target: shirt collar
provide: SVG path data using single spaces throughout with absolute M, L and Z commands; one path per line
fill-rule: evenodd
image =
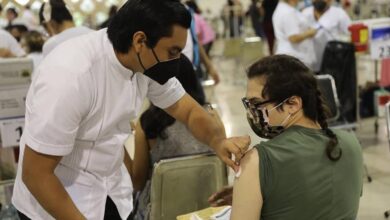
M 134 73 L 129 69 L 128 69 L 121 64 L 116 56 L 114 49 L 112 44 L 108 38 L 107 31 L 105 28 L 104 30 L 101 30 L 104 32 L 103 47 L 108 57 L 110 63 L 112 67 L 125 77 L 125 78 L 130 79 L 131 79 Z

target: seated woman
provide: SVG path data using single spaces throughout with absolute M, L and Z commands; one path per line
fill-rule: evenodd
M 206 153 L 210 152 L 210 148 L 195 139 L 185 125 L 171 117 L 164 110 L 152 105 L 141 115 L 139 123 L 137 123 L 135 131 L 135 149 L 134 158 L 129 169 L 133 181 L 134 191 L 140 191 L 134 210 L 135 214 L 135 219 L 149 219 L 150 205 L 150 182 L 154 164 L 163 159 L 195 154 Z M 205 105 L 204 95 L 200 91 L 203 89 L 197 79 L 191 63 L 187 58 L 181 59 L 180 68 L 180 75 L 176 76 L 179 81 L 188 94 L 194 98 L 200 105 Z M 216 112 L 209 108 L 208 110 L 216 119 L 216 123 L 221 123 Z
M 280 219 L 287 220 L 356 219 L 362 188 L 363 165 L 361 147 L 353 133 L 340 130 L 329 129 L 326 120 L 326 108 L 313 73 L 298 59 L 285 55 L 277 55 L 264 58 L 249 67 L 247 93 L 243 101 L 244 105 L 248 112 L 248 120 L 252 128 L 260 137 L 270 139 L 266 142 L 262 142 L 249 151 L 241 161 L 241 175 L 236 178 L 233 189 L 233 201 L 231 219 L 236 220 L 269 220 Z

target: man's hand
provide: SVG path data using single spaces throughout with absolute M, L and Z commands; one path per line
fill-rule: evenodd
M 223 124 L 219 122 L 211 115 L 191 97 L 187 93 L 177 102 L 164 110 L 173 117 L 187 126 L 195 138 L 213 148 L 216 153 L 224 163 L 233 168 L 237 172 L 239 169 L 239 162 L 240 160 L 247 150 L 250 144 L 250 138 L 249 136 L 226 138 L 226 136 Z M 235 156 L 235 162 L 230 158 L 233 153 Z
M 248 149 L 249 146 L 251 141 L 249 136 L 242 136 L 240 137 L 235 137 L 224 139 L 213 146 L 213 148 L 222 161 L 232 168 L 235 172 L 238 172 L 239 168 L 239 163 L 241 159 L 245 154 Z M 235 157 L 235 161 L 234 162 L 231 158 L 232 153 Z
M 212 207 L 222 206 L 227 205 L 232 205 L 233 187 L 224 187 L 223 189 L 215 193 L 209 197 L 208 201 Z

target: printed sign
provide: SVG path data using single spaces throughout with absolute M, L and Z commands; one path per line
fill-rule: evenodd
M 16 119 L 0 120 L 0 131 L 1 143 L 2 147 L 6 148 L 7 147 L 12 147 L 19 146 L 19 144 L 24 128 L 24 118 L 18 118 Z
M 381 26 L 383 27 L 373 27 L 371 33 L 371 40 L 370 47 L 371 55 L 372 59 L 378 60 L 386 58 L 390 58 L 390 26 L 384 26 L 386 27 Z

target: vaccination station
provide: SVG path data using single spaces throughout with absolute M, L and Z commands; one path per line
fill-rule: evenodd
M 390 0 L 0 0 L 0 220 L 279 220 L 390 220 Z

